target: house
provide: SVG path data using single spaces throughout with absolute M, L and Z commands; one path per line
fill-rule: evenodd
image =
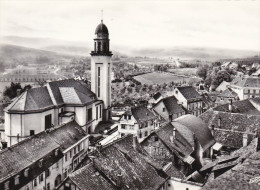
M 59 185 L 64 178 L 76 167 L 88 150 L 88 139 L 89 137 L 83 129 L 74 121 L 69 122 L 69 123 L 43 131 L 35 135 L 29 137 L 1 151 L 0 152 L 0 189 L 6 190 L 13 189 L 24 189 L 28 190 L 33 189 L 44 189 L 48 190 L 53 189 Z
M 259 130 L 260 116 L 260 98 L 251 98 L 253 99 L 248 99 L 235 102 L 218 106 L 210 109 L 203 113 L 200 117 L 206 124 L 208 128 L 210 128 L 216 141 L 223 145 L 223 149 L 229 152 L 235 149 L 237 149 L 247 145 L 251 142 L 254 137 Z
M 97 146 L 97 149 L 86 156 L 85 160 L 82 161 L 78 169 L 68 176 L 68 178 L 60 185 L 59 190 L 65 190 L 78 189 L 129 189 L 129 190 L 133 189 L 166 190 L 168 185 L 168 181 L 169 177 L 162 169 L 146 152 L 139 144 L 136 137 L 132 135 L 127 135 L 105 146 Z
M 161 117 L 166 121 L 170 122 L 174 120 L 174 119 L 183 115 L 187 113 L 186 112 L 179 103 L 177 99 L 173 96 L 171 96 L 162 99 L 153 106 L 153 110 Z
M 232 88 L 228 88 L 222 92 L 221 93 L 217 95 L 217 100 L 216 98 L 215 104 L 218 105 L 229 103 L 230 101 L 234 102 L 238 100 L 239 100 L 238 94 L 231 89 Z
M 121 117 L 119 121 L 118 130 L 120 137 L 124 136 L 128 134 L 134 134 L 138 136 L 138 140 L 139 142 L 143 140 L 145 138 L 154 130 L 159 127 L 159 124 L 157 120 L 157 116 L 155 116 L 153 112 L 143 106 L 138 106 L 140 107 L 134 107 L 130 108 L 130 110 L 125 112 Z
M 30 136 L 41 132 L 45 130 L 68 122 L 74 120 L 86 131 L 89 133 L 93 132 L 98 123 L 102 121 L 103 111 L 103 101 L 97 99 L 96 95 L 88 89 L 86 84 L 84 82 L 71 79 L 56 81 L 48 83 L 46 86 L 35 88 L 31 88 L 23 93 L 12 102 L 9 106 L 5 108 L 5 130 L 8 146 L 10 146 Z
M 207 181 L 202 189 L 203 190 L 216 189 L 214 190 L 231 189 L 259 189 L 259 180 L 258 176 L 260 175 L 259 168 L 258 168 L 260 156 L 259 145 L 259 138 L 257 137 L 247 146 L 241 148 L 230 155 L 224 156 L 209 164 L 202 168 L 205 172 L 207 169 L 209 177 Z
M 237 76 L 230 84 L 230 87 L 233 91 L 237 93 L 240 100 L 243 100 L 249 98 L 260 97 L 260 77 L 255 77 L 247 76 L 241 77 Z
M 181 125 L 186 127 L 186 129 L 184 129 L 184 127 L 178 129 L 183 131 L 182 133 L 187 139 L 191 139 L 188 134 L 193 134 L 193 135 L 195 150 L 194 156 L 197 161 L 198 165 L 203 163 L 203 158 L 212 158 L 213 148 L 216 143 L 216 141 L 213 136 L 210 130 L 207 126 L 205 122 L 201 119 L 200 118 L 193 115 L 185 115 L 173 120 L 176 122 L 181 124 Z M 187 133 L 187 128 L 191 132 Z
M 194 87 L 190 86 L 181 86 L 183 87 L 178 87 L 174 88 L 174 95 L 175 97 L 182 105 L 187 111 L 187 114 L 191 114 L 197 116 L 201 114 L 203 110 L 202 102 L 202 98 L 200 94 L 198 93 Z
M 226 90 L 230 84 L 230 82 L 223 81 L 216 89 L 215 91 L 220 92 L 220 93 Z

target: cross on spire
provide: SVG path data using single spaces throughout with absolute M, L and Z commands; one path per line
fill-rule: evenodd
M 103 24 L 103 8 L 101 11 L 101 21 Z

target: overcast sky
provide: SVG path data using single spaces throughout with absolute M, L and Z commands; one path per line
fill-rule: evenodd
M 111 44 L 134 48 L 141 48 L 185 46 L 206 47 L 215 47 L 237 49 L 260 50 L 260 0 L 236 1 L 225 1 L 221 0 L 215 1 L 190 1 L 186 0 L 180 1 L 150 1 L 146 0 L 126 1 L 97 1 L 76 0 L 72 1 L 64 0 L 7 0 L 9 1 L 0 0 L 0 36 L 8 36 L 12 35 L 17 36 L 50 38 L 72 41 L 77 41 L 92 42 L 96 26 L 100 23 L 101 17 L 101 9 L 104 9 L 104 22 L 108 27 L 110 34 Z

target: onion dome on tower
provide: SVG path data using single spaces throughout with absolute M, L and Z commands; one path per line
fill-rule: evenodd
M 107 26 L 103 23 L 103 20 L 101 20 L 101 23 L 96 27 L 95 34 L 96 36 L 94 40 L 94 51 L 91 52 L 91 55 L 99 55 L 112 56 L 112 54 L 109 50 L 109 34 Z

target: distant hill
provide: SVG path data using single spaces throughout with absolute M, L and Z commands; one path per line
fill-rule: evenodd
M 185 59 L 198 59 L 213 60 L 222 59 L 237 58 L 248 57 L 258 55 L 259 52 L 254 51 L 240 50 L 221 49 L 219 48 L 202 48 L 182 47 L 173 47 L 175 48 L 164 49 L 160 48 L 156 49 L 157 48 L 145 49 L 135 50 L 131 52 L 134 55 L 144 56 L 159 57 L 169 57 Z
M 194 47 L 184 47 L 160 48 L 146 48 L 138 49 L 134 47 L 129 47 L 122 45 L 116 45 L 110 44 L 114 55 L 132 56 L 134 57 L 138 56 L 145 57 L 155 57 L 159 58 L 166 57 L 170 57 L 184 59 L 200 59 L 209 60 L 230 59 L 234 59 L 247 57 L 251 57 L 255 56 L 260 53 L 255 51 L 241 50 L 234 50 L 222 48 L 216 48 Z M 16 36 L 6 36 L 2 37 L 1 41 L 5 43 L 10 44 L 21 46 L 28 47 L 60 53 L 71 55 L 75 55 L 88 56 L 93 47 L 93 44 L 89 44 L 86 42 L 80 42 L 64 41 L 55 39 L 47 38 L 35 38 Z
M 0 44 L 0 59 L 6 64 L 13 64 L 15 65 L 23 63 L 32 64 L 41 64 L 39 63 L 51 64 L 57 60 L 64 59 L 64 60 L 68 59 L 72 59 L 70 55 L 60 54 L 55 52 L 25 47 L 7 44 Z

